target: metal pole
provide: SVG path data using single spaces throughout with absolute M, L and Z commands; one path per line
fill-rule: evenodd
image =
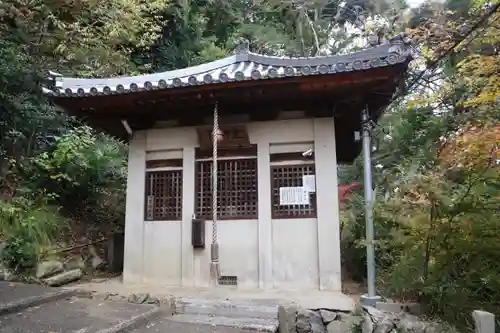
M 369 116 L 369 112 L 367 108 L 365 108 L 362 113 L 363 146 L 364 174 L 365 213 L 366 227 L 367 266 L 367 280 L 368 294 L 362 296 L 361 301 L 363 305 L 374 306 L 376 302 L 381 301 L 380 297 L 376 295 L 375 278 L 375 265 L 374 242 L 373 208 L 373 193 L 372 180 L 371 157 L 371 122 Z
M 218 238 L 217 227 L 217 189 L 218 169 L 217 167 L 218 153 L 219 127 L 218 122 L 218 106 L 216 102 L 213 114 L 213 130 L 212 134 L 213 146 L 213 153 L 212 176 L 212 194 L 213 198 L 212 203 L 212 220 L 213 218 L 212 231 L 211 257 L 210 272 L 213 285 L 218 285 L 218 280 L 220 275 L 219 254 Z

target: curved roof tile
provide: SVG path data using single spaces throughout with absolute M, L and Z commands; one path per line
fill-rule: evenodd
M 52 82 L 51 89 L 43 88 L 43 92 L 48 95 L 64 97 L 78 97 L 130 93 L 147 90 L 175 88 L 189 86 L 222 83 L 233 81 L 275 79 L 286 77 L 312 75 L 321 75 L 364 70 L 371 68 L 389 66 L 411 60 L 412 54 L 409 39 L 403 34 L 387 41 L 385 44 L 372 47 L 362 51 L 344 55 L 295 58 L 278 57 L 261 55 L 238 49 L 234 55 L 215 61 L 187 68 L 145 75 L 99 79 L 89 79 L 65 77 L 57 73 L 49 72 Z

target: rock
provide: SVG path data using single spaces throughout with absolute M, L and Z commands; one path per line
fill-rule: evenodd
M 139 293 L 137 294 L 133 294 L 129 296 L 128 301 L 130 303 L 140 304 L 144 304 L 148 298 L 149 296 L 149 294 L 145 293 Z
M 323 325 L 323 320 L 321 316 L 318 312 L 312 311 L 310 311 L 310 317 L 311 329 L 312 333 L 326 333 L 326 328 L 324 324 Z
M 349 333 L 354 332 L 354 327 L 353 322 L 346 321 L 340 320 L 336 320 L 331 322 L 327 325 L 327 332 L 330 333 Z
M 166 314 L 167 316 L 171 316 L 173 315 L 175 311 L 174 298 L 172 297 L 167 296 L 165 297 L 161 297 L 159 300 L 159 306 L 161 307 L 162 311 L 162 313 Z
M 103 259 L 102 260 L 98 254 L 96 249 L 95 246 L 91 246 L 88 248 L 91 259 L 91 264 L 93 268 L 93 269 L 97 270 L 103 268 L 106 264 L 106 263 Z
M 78 280 L 82 275 L 82 270 L 80 269 L 72 269 L 74 270 L 67 271 L 53 276 L 45 279 L 43 280 L 47 285 L 52 286 L 59 286 Z
M 363 309 L 366 314 L 368 314 L 372 319 L 373 317 L 373 321 L 376 322 L 380 321 L 386 317 L 392 315 L 383 311 L 376 309 L 378 308 L 368 306 L 364 306 Z
M 419 318 L 408 314 L 400 316 L 400 317 L 396 324 L 398 331 L 405 333 L 440 333 L 444 331 L 442 326 L 436 323 L 425 321 L 420 320 Z
M 297 319 L 297 315 L 298 307 L 296 303 L 289 303 L 291 304 L 279 305 L 278 311 L 279 333 L 296 333 L 297 329 L 296 327 Z
M 49 277 L 60 273 L 64 270 L 62 262 L 55 260 L 49 260 L 38 263 L 36 270 L 36 278 L 41 279 Z
M 363 314 L 363 319 L 361 329 L 362 333 L 373 333 L 374 329 L 374 323 L 372 320 L 372 319 L 369 314 L 365 314 L 364 316 Z
M 296 321 L 296 327 L 297 333 L 308 333 L 311 331 L 311 327 L 307 312 L 306 313 L 307 310 L 299 308 L 297 312 Z
M 322 318 L 324 324 L 326 325 L 335 320 L 338 316 L 337 312 L 332 311 L 323 309 L 319 311 L 319 312 Z
M 91 260 L 91 264 L 93 268 L 93 269 L 98 270 L 103 268 L 106 264 L 107 263 L 98 256 L 93 256 Z
M 114 293 L 107 293 L 103 295 L 102 298 L 107 301 L 120 302 L 128 302 L 128 300 L 126 296 L 121 295 Z
M 476 332 L 483 333 L 491 332 L 495 332 L 495 318 L 494 314 L 487 312 L 478 310 L 474 310 L 472 314 L 473 319 L 475 323 Z
M 390 333 L 395 332 L 410 333 L 440 333 L 444 331 L 443 326 L 437 323 L 424 321 L 413 315 L 403 312 L 396 313 L 394 312 L 385 312 L 372 307 L 363 307 L 364 312 L 362 330 L 363 333 Z
M 70 260 L 70 261 L 65 264 L 65 268 L 68 270 L 81 269 L 83 272 L 85 269 L 85 261 L 79 256 L 71 259 Z
M 144 303 L 147 304 L 151 304 L 158 305 L 160 304 L 160 300 L 156 297 L 149 295 L 148 296 L 145 301 Z
M 298 333 L 326 333 L 326 328 L 323 323 L 323 320 L 320 314 L 314 311 L 310 310 L 302 309 L 298 309 L 297 314 L 297 318 L 296 327 Z
M 3 271 L 3 275 L 4 281 L 13 282 L 17 281 L 18 278 L 13 271 L 7 268 L 6 267 Z
M 395 323 L 391 318 L 387 317 L 386 317 L 381 320 L 381 321 L 377 323 L 375 329 L 372 331 L 375 333 L 389 333 L 394 329 L 396 328 Z

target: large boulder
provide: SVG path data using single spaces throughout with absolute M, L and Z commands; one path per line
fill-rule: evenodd
M 82 270 L 80 269 L 74 269 L 69 271 L 61 273 L 45 279 L 44 281 L 47 285 L 52 286 L 60 286 L 78 280 L 82 275 Z
M 325 333 L 327 332 L 321 316 L 319 313 L 312 310 L 302 309 L 297 310 L 297 321 L 296 323 L 297 333 Z
M 38 263 L 36 270 L 36 278 L 39 279 L 43 279 L 60 273 L 64 271 L 63 263 L 57 260 L 49 260 Z

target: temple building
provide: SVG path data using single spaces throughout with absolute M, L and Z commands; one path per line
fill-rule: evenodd
M 303 58 L 283 58 L 250 53 L 247 47 L 240 47 L 229 57 L 197 66 L 154 74 L 102 79 L 70 78 L 51 72 L 51 83 L 43 90 L 54 103 L 91 126 L 129 142 L 123 279 L 125 283 L 146 283 L 171 286 L 206 287 L 211 285 L 211 242 L 218 242 L 220 275 L 217 286 L 229 285 L 241 289 L 341 290 L 341 269 L 337 164 L 352 162 L 361 152 L 360 132 L 362 111 L 367 110 L 373 122 L 378 119 L 402 83 L 411 59 L 410 46 L 406 36 L 399 36 L 352 54 Z M 212 175 L 214 156 L 213 136 L 214 116 L 219 128 L 217 132 L 217 181 L 215 202 Z M 212 212 L 216 207 L 218 228 L 213 228 Z

